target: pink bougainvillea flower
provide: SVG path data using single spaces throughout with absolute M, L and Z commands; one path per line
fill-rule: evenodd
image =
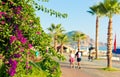
M 0 18 L 3 18 L 1 17 L 7 13 L 4 12 L 0 12 Z
M 11 67 L 8 73 L 11 75 L 9 76 L 15 76 L 13 75 L 17 72 L 12 68 Z
M 29 69 L 32 69 L 32 66 L 29 66 Z
M 9 69 L 8 73 L 10 76 L 14 76 L 16 72 L 17 65 L 17 61 L 16 60 L 12 60 L 10 57 L 9 62 L 9 63 L 11 67 Z
M 7 4 L 4 2 L 2 2 L 2 5 Z
M 38 35 L 42 33 L 38 31 L 38 32 L 35 33 L 38 34 Z
M 13 60 L 13 64 L 17 65 L 15 64 L 17 64 L 17 61 L 15 60 Z
M 27 40 L 27 38 L 22 37 L 20 40 L 22 44 L 26 44 Z
M 5 14 L 5 12 L 0 12 L 0 16 L 1 15 Z
M 20 58 L 21 56 L 21 54 L 17 53 L 19 54 L 14 54 L 15 59 L 16 58 Z
M 28 44 L 29 49 L 31 49 L 33 47 L 32 44 Z
M 26 65 L 26 69 L 29 69 L 29 67 L 30 66 Z
M 23 38 L 22 31 L 17 28 L 19 27 L 15 27 L 17 30 L 16 29 L 17 33 L 17 37 L 20 39 L 22 36 Z
M 20 14 L 20 13 L 22 9 L 22 7 L 21 6 L 17 6 L 16 8 L 15 6 L 13 10 L 15 14 Z
M 18 30 L 18 25 L 16 25 L 18 24 L 14 25 L 15 30 L 18 32 L 19 28 Z
M 5 21 L 1 21 L 1 24 L 4 25 L 5 23 Z
M 6 12 L 0 12 L 0 16 L 5 15 L 6 15 Z
M 28 62 L 26 62 L 26 65 L 30 63 Z
M 20 51 L 23 52 L 24 50 L 24 48 L 20 48 Z
M 30 54 L 30 52 L 27 52 L 27 54 Z
M 18 5 L 17 10 L 21 11 L 23 9 L 21 8 L 23 7 L 19 6 Z
M 17 40 L 16 36 L 10 36 L 10 44 L 11 44 L 16 40 Z
M 0 14 L 1 16 L 3 12 L 0 12 Z
M 22 44 L 26 44 L 27 40 L 28 39 L 24 37 L 21 30 L 20 30 L 16 27 L 18 29 L 16 30 L 18 39 Z

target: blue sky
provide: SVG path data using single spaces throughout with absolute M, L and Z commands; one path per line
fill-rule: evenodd
M 96 16 L 94 16 L 88 13 L 89 7 L 93 5 L 98 3 L 100 1 L 104 1 L 102 0 L 69 0 L 71 1 L 65 0 L 49 0 L 49 2 L 47 3 L 42 3 L 45 7 L 53 9 L 62 13 L 66 13 L 68 14 L 68 18 L 65 19 L 61 18 L 56 18 L 55 16 L 51 16 L 48 14 L 40 11 L 36 11 L 37 16 L 41 17 L 40 18 L 40 22 L 43 29 L 47 32 L 48 32 L 47 29 L 52 23 L 57 24 L 62 24 L 62 26 L 66 31 L 67 32 L 75 30 L 80 31 L 88 35 L 92 38 L 95 39 L 95 26 Z M 100 19 L 99 36 L 99 41 L 102 42 L 106 43 L 107 41 L 107 31 L 108 23 L 108 19 L 107 17 L 103 17 Z M 117 40 L 117 45 L 120 45 L 120 41 L 119 43 L 120 37 L 120 26 L 119 28 L 120 22 L 120 15 L 119 17 L 118 15 L 113 17 L 113 39 L 114 41 L 114 36 L 116 32 Z

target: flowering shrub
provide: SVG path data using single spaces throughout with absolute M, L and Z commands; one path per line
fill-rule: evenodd
M 53 76 L 54 74 L 53 72 L 58 73 L 60 72 L 60 68 L 55 67 L 55 64 L 59 65 L 59 64 L 51 59 L 53 58 L 49 56 L 54 56 L 58 55 L 54 53 L 54 50 L 50 51 L 49 52 L 48 47 L 50 47 L 50 40 L 51 40 L 47 34 L 41 29 L 39 18 L 35 16 L 35 10 L 33 7 L 33 0 L 1 0 L 0 3 L 0 54 L 1 54 L 5 57 L 3 58 L 2 59 L 2 64 L 0 67 L 0 77 L 19 77 L 17 76 L 24 77 L 32 77 L 35 75 L 36 77 L 40 77 Z M 34 48 L 39 51 L 40 55 L 43 59 L 40 64 L 38 69 L 35 65 L 30 64 L 31 60 L 30 61 L 30 57 L 35 57 L 35 50 L 32 49 Z M 45 63 L 49 64 L 49 66 L 45 64 L 46 66 L 41 66 Z M 44 59 L 47 57 L 49 57 L 48 59 Z M 52 61 L 49 62 L 48 60 L 52 60 Z M 46 72 L 45 70 L 50 70 Z M 53 64 L 51 67 L 50 64 Z M 55 75 L 55 76 L 59 77 L 60 75 L 59 76 Z M 42 68 L 40 71 L 39 69 L 41 68 Z M 43 69 L 43 68 L 45 67 L 45 69 Z M 54 69 L 54 70 L 51 69 L 55 68 Z M 52 75 L 49 74 L 52 73 Z M 48 75 L 43 75 L 46 74 Z M 50 54 L 52 55 L 49 55 Z M 48 67 L 50 68 L 47 68 Z
M 16 60 L 12 60 L 10 57 L 9 62 L 10 67 L 11 66 L 9 70 L 8 71 L 8 72 L 10 76 L 14 76 L 14 75 L 16 72 L 17 65 L 17 61 Z

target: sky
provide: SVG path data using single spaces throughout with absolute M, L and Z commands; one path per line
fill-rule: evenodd
M 89 7 L 94 5 L 104 0 L 49 0 L 49 2 L 45 3 L 40 3 L 40 5 L 44 5 L 46 7 L 62 13 L 67 13 L 68 15 L 68 17 L 64 19 L 65 18 L 56 18 L 55 16 L 51 16 L 47 13 L 45 13 L 41 11 L 36 11 L 37 16 L 40 17 L 40 22 L 42 27 L 45 32 L 48 32 L 47 28 L 51 26 L 52 23 L 56 24 L 54 25 L 61 24 L 62 26 L 66 31 L 66 32 L 73 31 L 80 31 L 88 35 L 93 39 L 95 40 L 95 32 L 96 16 L 94 15 L 92 15 L 86 11 L 89 11 L 90 10 Z M 99 41 L 105 43 L 107 43 L 107 34 L 108 22 L 108 18 L 106 17 L 102 17 L 101 19 L 100 17 L 99 26 Z M 114 37 L 116 33 L 117 46 L 120 46 L 120 26 L 119 28 L 120 22 L 120 15 L 115 15 L 113 18 L 113 40 L 114 42 Z

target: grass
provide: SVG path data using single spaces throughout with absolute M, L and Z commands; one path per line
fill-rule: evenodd
M 111 68 L 105 67 L 107 68 L 102 68 L 102 70 L 107 71 L 120 71 L 120 69 L 116 68 Z
M 96 58 L 98 59 L 94 59 L 97 60 L 106 60 L 103 58 Z

